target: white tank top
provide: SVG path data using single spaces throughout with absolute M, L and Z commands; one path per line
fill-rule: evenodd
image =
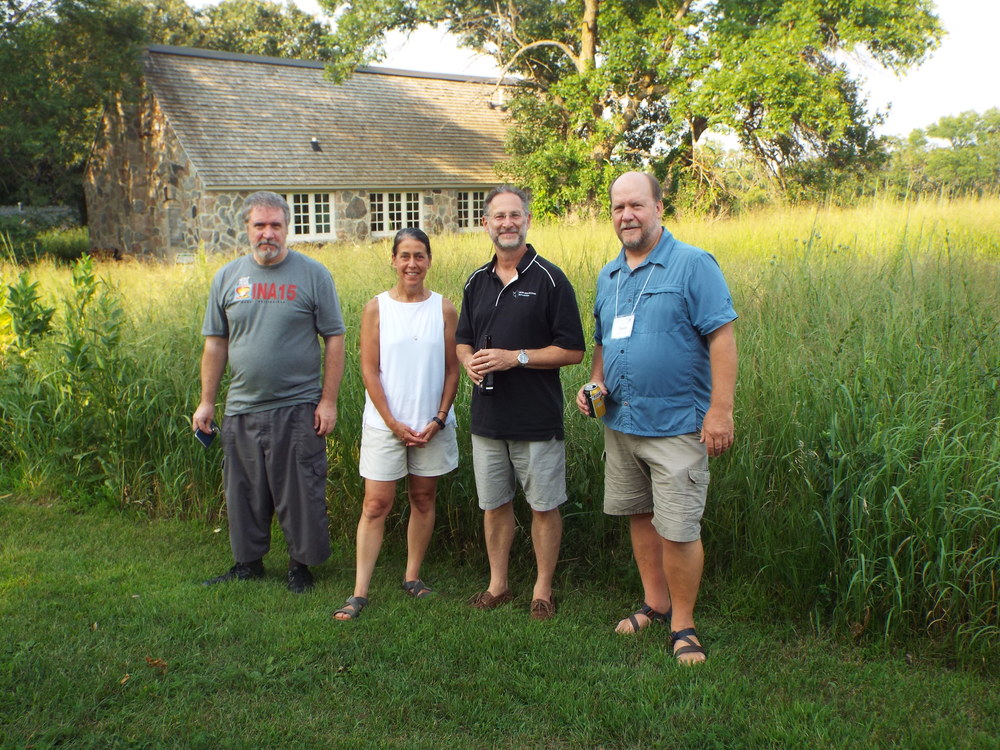
M 380 380 L 392 415 L 412 429 L 421 430 L 437 415 L 443 390 L 445 371 L 444 326 L 441 294 L 434 292 L 423 302 L 406 303 L 393 300 L 386 291 L 377 295 L 379 310 Z M 379 429 L 389 429 L 372 403 L 366 390 L 364 424 Z M 444 422 L 451 424 L 455 422 L 453 406 Z

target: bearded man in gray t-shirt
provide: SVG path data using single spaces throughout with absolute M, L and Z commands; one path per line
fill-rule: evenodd
M 269 551 L 271 518 L 276 512 L 289 550 L 288 589 L 303 594 L 314 583 L 308 567 L 322 563 L 331 555 L 325 499 L 327 469 L 325 437 L 335 428 L 337 414 L 337 400 L 344 364 L 344 326 L 334 282 L 328 270 L 318 262 L 286 248 L 290 212 L 287 202 L 276 193 L 256 192 L 246 198 L 242 211 L 252 252 L 223 266 L 213 278 L 202 330 L 205 342 L 201 365 L 201 399 L 192 419 L 193 429 L 212 433 L 217 393 L 228 362 L 231 376 L 221 437 L 225 459 L 224 481 L 232 550 L 236 562 L 228 572 L 206 581 L 205 585 L 264 577 L 263 556 Z M 322 356 L 318 337 L 324 340 Z

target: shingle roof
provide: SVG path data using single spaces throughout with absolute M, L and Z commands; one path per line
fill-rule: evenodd
M 270 188 L 373 188 L 456 187 L 492 184 L 497 180 L 491 166 L 504 158 L 505 112 L 489 105 L 498 96 L 494 79 L 437 75 L 380 68 L 359 68 L 349 80 L 337 86 L 324 77 L 323 64 L 177 47 L 150 46 L 145 61 L 145 78 L 208 189 Z M 311 139 L 318 139 L 320 150 L 312 148 Z

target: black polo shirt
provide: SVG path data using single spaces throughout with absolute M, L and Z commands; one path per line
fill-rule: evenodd
M 476 349 L 484 348 L 486 335 L 491 336 L 493 348 L 513 350 L 542 348 L 553 345 L 569 350 L 585 351 L 585 341 L 574 291 L 566 276 L 558 267 L 539 256 L 529 244 L 527 250 L 518 265 L 516 278 L 505 287 L 495 272 L 496 258 L 472 273 L 466 283 L 456 335 L 457 343 L 471 346 Z M 541 370 L 518 367 L 494 374 L 495 392 L 485 397 L 474 388 L 471 406 L 471 430 L 473 434 L 494 439 L 535 440 L 563 439 L 563 396 L 558 368 Z

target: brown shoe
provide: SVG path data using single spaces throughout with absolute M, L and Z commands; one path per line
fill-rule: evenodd
M 482 610 L 487 610 L 496 608 L 512 601 L 514 597 L 511 590 L 507 589 L 495 596 L 486 590 L 475 595 L 468 603 L 473 607 Z
M 531 602 L 530 609 L 530 617 L 535 620 L 544 621 L 553 617 L 556 610 L 554 598 L 550 601 L 540 599 L 535 599 Z

